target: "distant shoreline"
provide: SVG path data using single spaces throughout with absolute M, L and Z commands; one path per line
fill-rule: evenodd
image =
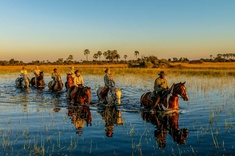
M 50 74 L 53 70 L 56 67 L 61 74 L 65 74 L 69 71 L 71 66 L 74 66 L 75 70 L 77 69 L 81 70 L 82 74 L 87 75 L 85 74 L 100 75 L 104 74 L 104 70 L 107 68 L 111 68 L 113 74 L 118 75 L 130 74 L 147 75 L 156 75 L 159 71 L 163 70 L 169 73 L 177 74 L 194 75 L 202 75 L 221 76 L 225 75 L 226 76 L 235 76 L 235 62 L 213 63 L 206 63 L 208 62 L 200 64 L 178 63 L 170 63 L 171 66 L 168 68 L 129 68 L 127 64 L 108 64 L 96 65 L 92 64 L 88 65 L 83 64 L 75 65 L 39 65 L 39 68 L 46 74 Z M 20 73 L 22 66 L 0 66 L 0 74 Z M 26 65 L 25 67 L 27 70 L 30 75 L 33 71 L 36 65 Z

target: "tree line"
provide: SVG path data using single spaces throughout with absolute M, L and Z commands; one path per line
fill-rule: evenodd
M 44 60 L 42 61 L 38 60 L 34 60 L 30 62 L 26 63 L 22 61 L 13 59 L 13 58 L 9 60 L 0 60 L 0 65 L 4 66 L 5 65 L 51 65 L 57 65 L 78 64 L 112 64 L 128 64 L 129 67 L 151 67 L 168 66 L 170 61 L 171 62 L 185 62 L 192 63 L 213 62 L 235 62 L 235 53 L 231 53 L 217 54 L 215 57 L 211 54 L 209 58 L 202 58 L 198 60 L 189 60 L 188 58 L 184 57 L 177 58 L 175 57 L 167 59 L 168 60 L 164 59 L 159 60 L 156 56 L 145 56 L 143 55 L 139 58 L 140 52 L 136 50 L 132 55 L 134 54 L 135 58 L 134 60 L 127 60 L 128 56 L 127 54 L 126 54 L 121 57 L 117 50 L 108 50 L 103 52 L 99 51 L 93 54 L 93 58 L 90 62 L 88 57 L 92 54 L 91 53 L 89 49 L 85 49 L 84 54 L 86 58 L 86 60 L 75 60 L 73 56 L 74 55 L 70 55 L 66 58 L 59 58 L 55 61 L 52 62 L 48 60 Z

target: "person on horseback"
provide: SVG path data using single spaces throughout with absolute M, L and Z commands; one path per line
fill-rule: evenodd
M 74 103 L 74 100 L 75 94 L 79 95 L 82 90 L 82 89 L 84 85 L 84 81 L 82 76 L 81 75 L 79 70 L 76 70 L 75 72 L 75 76 L 73 80 L 74 84 L 75 87 L 71 98 L 72 98 L 71 104 L 72 103 Z
M 60 75 L 59 74 L 57 71 L 57 68 L 54 68 L 51 76 L 53 80 L 52 85 L 52 90 L 53 90 L 56 83 L 56 77 Z
M 23 65 L 21 72 L 20 73 L 20 78 L 19 76 L 20 80 L 19 78 L 20 82 L 20 86 L 23 80 L 24 75 L 27 80 L 28 77 L 28 75 L 27 71 Z
M 28 75 L 27 71 L 23 65 L 21 72 L 20 71 L 20 75 L 22 78 L 25 74 L 26 77 Z
M 157 108 L 156 107 L 160 101 L 166 90 L 167 91 L 169 88 L 167 82 L 166 78 L 165 80 L 165 75 L 164 71 L 161 71 L 158 75 L 160 76 L 155 80 L 154 85 L 153 98 L 157 99 L 156 100 L 155 104 L 154 104 L 153 108 Z
M 68 74 L 71 74 L 73 79 L 74 79 L 75 75 L 74 68 L 74 66 L 71 66 L 70 68 L 70 72 L 69 70 Z
M 39 76 L 41 71 L 38 66 L 36 66 L 34 72 L 33 73 L 35 76 L 35 87 L 37 87 L 37 80 Z
M 113 76 L 112 77 L 111 72 L 109 68 L 106 68 L 105 73 L 106 73 L 104 77 L 104 83 L 105 85 L 101 92 L 100 91 L 100 95 L 103 99 L 105 97 L 107 93 L 107 89 L 108 89 L 113 86 L 115 86 L 115 82 Z

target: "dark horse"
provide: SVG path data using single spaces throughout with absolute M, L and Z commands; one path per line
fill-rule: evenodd
M 74 101 L 74 103 L 80 104 L 82 105 L 86 104 L 90 104 L 91 94 L 91 88 L 89 87 L 83 87 L 85 86 L 79 87 L 73 86 L 68 90 L 67 94 L 67 98 Z
M 91 114 L 89 106 L 83 105 L 82 106 L 78 106 L 68 107 L 67 112 L 68 116 L 71 116 L 72 117 L 71 120 L 74 125 L 75 125 L 76 129 L 77 130 L 79 130 L 75 133 L 81 134 L 83 132 L 79 131 L 84 127 L 84 125 L 86 121 L 86 126 L 90 125 L 91 127 L 92 123 L 91 124 L 92 120 L 92 114 Z
M 35 86 L 37 88 L 44 88 L 45 86 L 44 78 L 44 74 L 42 70 L 37 78 L 37 84 L 35 84 L 35 77 L 32 78 L 30 82 L 32 86 Z
M 29 88 L 30 84 L 29 82 L 29 78 L 25 75 L 23 74 L 22 76 L 17 78 L 15 81 L 16 87 L 19 88 Z
M 48 84 L 48 88 L 53 91 L 55 92 L 60 91 L 64 88 L 63 87 L 64 84 L 62 80 L 60 75 L 57 75 L 55 79 L 55 83 L 53 87 L 53 81 L 50 81 Z
M 179 113 L 164 114 L 164 113 L 151 114 L 150 112 L 143 112 L 141 115 L 144 121 L 149 122 L 150 122 L 154 125 L 156 125 L 156 130 L 154 131 L 154 135 L 158 144 L 158 145 L 160 148 L 164 148 L 166 146 L 166 142 L 167 134 L 168 134 L 172 137 L 173 141 L 180 145 L 186 143 L 186 140 L 188 136 L 188 129 L 186 128 L 179 128 L 179 122 L 178 124 L 179 118 Z
M 177 110 L 179 109 L 179 105 L 178 101 L 179 97 L 182 97 L 184 101 L 188 101 L 189 100 L 188 95 L 186 91 L 185 82 L 183 83 L 179 82 L 181 83 L 173 84 L 172 86 L 165 94 L 156 108 L 156 110 L 161 110 L 159 111 L 166 110 Z M 142 106 L 143 106 L 146 108 L 152 108 L 150 107 L 154 106 L 154 102 L 152 98 L 152 92 L 147 92 L 142 95 L 140 99 L 141 105 Z
M 74 85 L 73 80 L 72 74 L 71 73 L 67 73 L 67 78 L 66 76 L 67 81 L 65 83 L 66 91 L 67 91 Z

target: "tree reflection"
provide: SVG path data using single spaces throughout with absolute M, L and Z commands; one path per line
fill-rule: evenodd
M 84 127 L 84 126 L 86 122 L 86 126 L 92 125 L 92 117 L 89 106 L 81 105 L 83 106 L 78 106 L 68 107 L 67 112 L 68 116 L 71 116 L 72 117 L 71 120 L 73 124 L 74 124 L 77 131 L 75 132 L 78 134 L 82 134 L 82 130 Z
M 163 148 L 166 146 L 166 142 L 167 134 L 168 134 L 172 137 L 173 141 L 180 145 L 186 143 L 186 140 L 188 136 L 188 130 L 189 129 L 185 128 L 180 129 L 179 126 L 178 122 L 179 118 L 179 113 L 164 114 L 162 113 L 152 114 L 148 112 L 144 112 L 141 114 L 144 121 L 150 122 L 154 125 L 156 125 L 156 130 L 154 131 L 154 135 L 158 144 L 159 148 Z
M 113 135 L 114 129 L 114 125 L 118 126 L 119 125 L 123 125 L 122 119 L 122 115 L 120 110 L 118 110 L 116 106 L 112 106 L 110 107 L 103 107 L 98 110 L 98 113 L 102 116 L 102 120 L 106 121 L 105 122 L 105 126 L 106 136 L 108 137 L 112 137 Z

